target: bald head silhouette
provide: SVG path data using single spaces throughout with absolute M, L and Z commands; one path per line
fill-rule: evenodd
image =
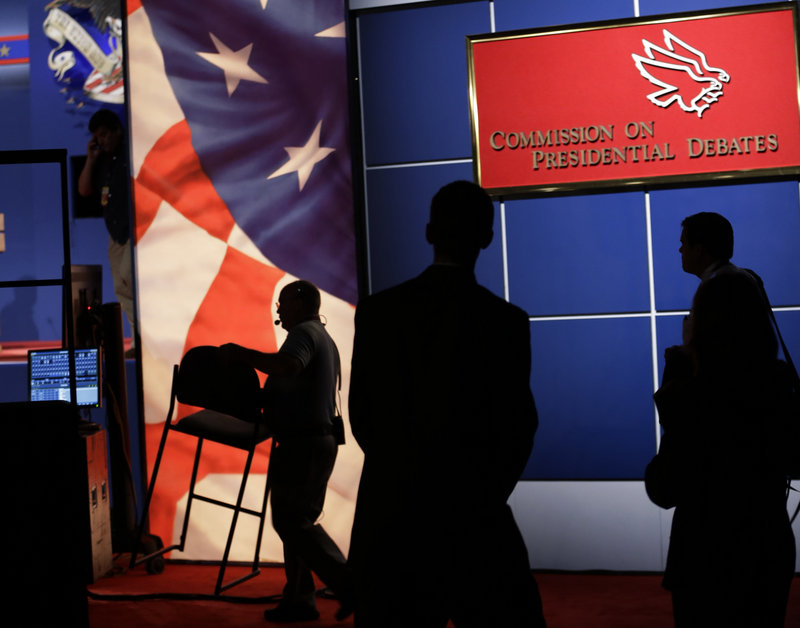
M 481 250 L 489 246 L 493 238 L 493 228 L 494 206 L 488 194 L 479 186 L 471 182 L 462 180 L 450 183 L 441 188 L 432 199 L 429 222 L 426 228 L 426 239 L 434 247 L 434 262 L 445 263 L 473 267 Z

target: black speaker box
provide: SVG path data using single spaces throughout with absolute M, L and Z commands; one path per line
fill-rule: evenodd
M 5 559 L 4 611 L 5 617 L 16 617 L 27 626 L 88 626 L 88 604 L 85 585 L 92 580 L 92 545 L 90 527 L 86 438 L 81 432 L 88 426 L 80 418 L 76 409 L 66 402 L 50 402 L 14 403 L 0 404 L 0 428 L 4 432 L 0 440 L 0 457 L 6 487 L 3 510 L 6 527 L 4 554 Z

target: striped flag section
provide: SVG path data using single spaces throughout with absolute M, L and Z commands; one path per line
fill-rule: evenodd
M 208 1 L 188 9 L 185 3 L 128 0 L 132 171 L 136 221 L 135 239 L 148 464 L 150 473 L 168 406 L 172 367 L 191 346 L 234 342 L 265 351 L 277 350 L 286 333 L 272 324 L 280 288 L 298 277 L 317 283 L 323 293 L 321 311 L 341 352 L 343 372 L 342 403 L 346 405 L 356 292 L 355 255 L 348 136 L 343 2 L 327 0 L 278 0 Z M 178 540 L 195 442 L 174 433 L 170 438 L 150 513 L 151 530 L 167 544 Z M 325 528 L 346 552 L 363 456 L 348 434 L 348 445 L 340 448 L 324 511 Z M 221 556 L 230 515 L 221 509 L 198 502 L 193 508 L 185 558 L 213 560 Z M 244 458 L 207 444 L 198 482 L 205 493 L 229 496 L 235 493 Z M 262 496 L 268 454 L 266 445 L 255 460 L 245 499 L 254 508 Z M 256 526 L 243 516 L 231 555 L 233 561 L 251 558 Z M 261 559 L 282 562 L 282 548 L 275 532 L 267 525 Z

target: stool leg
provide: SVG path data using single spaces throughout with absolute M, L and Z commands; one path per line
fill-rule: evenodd
M 238 495 L 224 552 L 215 590 L 215 595 L 219 595 L 222 590 L 222 584 L 234 535 L 236 525 L 239 513 L 241 509 L 241 505 L 254 453 L 254 447 L 249 450 Z
M 138 564 L 136 560 L 141 542 L 141 539 L 145 525 L 148 519 L 149 509 L 155 485 L 163 454 L 168 433 L 171 426 L 168 419 L 165 423 L 156 458 L 152 475 L 144 504 L 141 521 L 138 527 L 137 533 L 132 552 L 129 568 L 133 568 Z
M 187 502 L 180 538 L 179 551 L 183 551 L 186 539 L 191 508 L 195 493 L 195 487 L 198 471 L 203 442 L 203 438 L 198 438 L 195 458 L 193 466 Z

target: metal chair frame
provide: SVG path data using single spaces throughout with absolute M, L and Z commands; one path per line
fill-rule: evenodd
M 175 422 L 171 421 L 177 401 L 190 404 L 193 400 L 181 398 L 180 374 L 179 365 L 173 367 L 173 377 L 170 403 L 145 501 L 143 513 L 130 563 L 130 568 L 163 555 L 172 550 L 183 551 L 185 546 L 192 504 L 195 499 L 234 511 L 214 592 L 215 596 L 259 574 L 259 557 L 266 515 L 270 483 L 268 468 L 261 510 L 257 511 L 241 506 L 256 447 L 270 437 L 262 421 L 246 421 L 215 409 L 203 409 Z M 175 430 L 198 438 L 193 465 L 186 507 L 179 542 L 137 557 L 166 443 L 169 432 Z M 195 487 L 204 439 L 247 451 L 247 457 L 235 504 L 197 493 Z M 250 515 L 260 519 L 251 571 L 238 579 L 224 584 L 224 579 L 239 513 Z M 208 423 L 214 423 L 234 426 L 236 438 L 229 434 L 220 436 L 215 429 L 208 429 Z M 242 438 L 243 433 L 252 423 L 252 436 Z M 273 438 L 271 453 L 276 445 Z

